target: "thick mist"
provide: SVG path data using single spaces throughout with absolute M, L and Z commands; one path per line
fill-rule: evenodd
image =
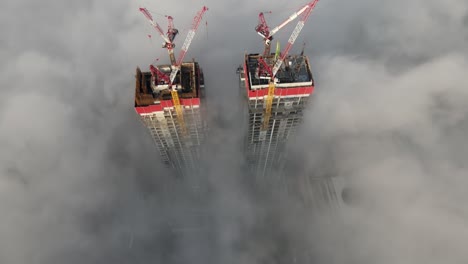
M 259 11 L 273 11 L 266 20 L 274 26 L 301 5 L 304 1 L 189 1 L 85 1 L 65 3 L 53 0 L 37 2 L 21 0 L 0 3 L 0 86 L 0 209 L 0 262 L 8 264 L 45 263 L 295 263 L 289 256 L 307 255 L 307 263 L 466 263 L 468 257 L 463 247 L 468 238 L 468 219 L 466 186 L 468 143 L 464 140 L 468 130 L 468 95 L 465 75 L 468 70 L 468 3 L 462 0 L 434 1 L 415 0 L 384 2 L 361 0 L 346 3 L 334 0 L 319 2 L 292 51 L 297 53 L 305 42 L 305 52 L 310 58 L 316 83 L 316 93 L 305 116 L 304 124 L 289 149 L 297 167 L 289 172 L 291 178 L 313 175 L 333 175 L 341 178 L 357 195 L 357 199 L 334 214 L 301 208 L 299 200 L 273 191 L 265 195 L 252 195 L 245 172 L 241 149 L 243 120 L 236 71 L 244 52 L 260 52 L 263 44 L 254 29 Z M 210 132 L 203 158 L 203 174 L 179 180 L 161 165 L 152 141 L 133 109 L 134 69 L 138 66 L 144 68 L 155 60 L 169 61 L 159 39 L 137 8 L 145 5 L 165 25 L 163 14 L 173 15 L 181 34 L 175 48 L 178 52 L 195 12 L 203 5 L 210 7 L 186 58 L 197 58 L 205 72 Z M 276 35 L 283 45 L 292 30 L 292 25 Z
M 334 54 L 323 52 L 316 56 L 315 70 L 317 90 L 300 137 L 296 139 L 295 149 L 306 165 L 300 173 L 323 173 L 323 163 L 330 162 L 334 165 L 326 167 L 327 173 L 344 178 L 346 185 L 354 190 L 356 199 L 340 211 L 340 217 L 315 216 L 316 222 L 310 229 L 311 242 L 316 250 L 315 256 L 319 263 L 465 263 L 468 258 L 463 246 L 468 236 L 468 212 L 465 205 L 468 198 L 464 189 L 468 182 L 466 161 L 468 146 L 465 137 L 468 131 L 468 95 L 465 74 L 468 68 L 466 43 L 468 39 L 467 22 L 467 2 L 449 1 L 442 5 L 432 1 L 398 1 L 390 3 L 377 3 L 366 5 L 357 3 L 340 19 L 350 21 L 341 37 L 350 39 L 340 44 L 329 44 L 343 47 Z M 361 10 L 352 12 L 358 5 Z M 332 31 L 337 30 L 335 22 Z

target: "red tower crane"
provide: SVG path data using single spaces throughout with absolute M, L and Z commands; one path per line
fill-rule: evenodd
M 258 34 L 263 38 L 265 43 L 264 44 L 265 46 L 263 55 L 264 57 L 270 55 L 270 44 L 274 34 L 275 34 L 282 28 L 292 21 L 304 12 L 309 6 L 309 4 L 307 4 L 290 16 L 284 21 L 279 25 L 272 30 L 270 31 L 269 27 L 266 22 L 263 12 L 259 13 L 259 22 L 255 29 Z M 266 13 L 272 13 L 270 12 L 272 11 L 268 12 Z
M 153 20 L 152 16 L 146 8 L 139 8 L 139 10 L 147 19 L 150 23 L 156 30 L 162 38 L 163 38 L 164 42 L 162 47 L 167 49 L 171 62 L 171 64 L 175 65 L 176 61 L 173 49 L 174 49 L 175 45 L 173 42 L 175 38 L 175 37 L 178 33 L 178 30 L 174 28 L 173 23 L 173 18 L 170 16 L 166 16 L 168 19 L 168 30 L 166 34 L 166 36 L 158 23 Z
M 164 34 L 160 26 L 153 19 L 151 15 L 146 8 L 141 8 L 139 9 L 158 32 L 165 42 L 162 48 L 167 48 L 170 57 L 172 68 L 171 72 L 169 76 L 154 66 L 150 64 L 150 70 L 152 74 L 153 84 L 156 90 L 162 90 L 169 89 L 171 92 L 172 99 L 177 116 L 178 121 L 181 126 L 183 135 L 186 135 L 187 133 L 183 116 L 183 111 L 181 106 L 177 89 L 173 85 L 176 76 L 182 65 L 185 56 L 195 35 L 204 14 L 208 9 L 205 5 L 197 14 L 193 20 L 191 29 L 190 29 L 184 42 L 177 60 L 175 58 L 173 50 L 175 46 L 173 42 L 174 38 L 178 34 L 178 30 L 173 27 L 173 19 L 171 16 L 167 16 L 168 20 L 168 28 L 167 35 Z
M 201 10 L 197 14 L 193 20 L 191 29 L 190 29 L 184 42 L 177 60 L 175 58 L 173 50 L 175 46 L 173 42 L 174 38 L 178 34 L 178 30 L 174 28 L 173 23 L 173 19 L 171 16 L 167 16 L 168 20 L 168 26 L 167 37 L 163 32 L 161 28 L 158 23 L 154 21 L 149 11 L 145 8 L 139 8 L 140 12 L 142 12 L 148 20 L 158 32 L 165 42 L 162 48 L 167 48 L 171 59 L 172 70 L 170 75 L 168 83 L 171 87 L 174 82 L 176 76 L 183 62 L 185 56 L 196 33 L 196 32 L 204 14 L 208 9 L 206 6 L 203 6 Z M 152 73 L 156 76 L 157 70 L 156 72 L 153 68 Z M 164 74 L 160 70 L 158 74 Z
M 154 79 L 154 85 L 158 86 L 163 85 L 167 85 L 168 88 L 170 81 L 168 77 L 168 76 L 156 67 L 152 65 L 150 65 L 150 70 Z
M 277 60 L 272 68 L 268 64 L 262 57 L 259 57 L 259 64 L 267 71 L 270 76 L 269 86 L 268 90 L 268 94 L 265 101 L 265 112 L 262 126 L 262 130 L 266 130 L 268 126 L 271 115 L 271 110 L 275 89 L 275 77 L 285 59 L 293 45 L 300 33 L 305 23 L 319 0 L 313 0 L 292 15 L 285 21 L 270 32 L 268 31 L 268 27 L 266 24 L 262 25 L 260 29 L 267 29 L 267 31 L 261 32 L 257 31 L 260 35 L 264 37 L 265 41 L 269 43 L 273 34 L 274 34 L 281 28 L 288 23 L 293 20 L 297 17 L 302 14 L 302 15 L 288 40 L 288 44 Z M 265 44 L 265 49 L 267 48 L 267 44 Z M 268 51 L 269 54 L 269 48 Z
M 202 8 L 197 14 L 194 18 L 191 29 L 189 31 L 181 49 L 181 51 L 179 55 L 176 63 L 172 70 L 171 74 L 170 75 L 171 84 L 172 84 L 175 78 L 178 71 L 179 71 L 185 56 L 196 33 L 196 32 L 204 14 L 208 9 L 205 5 Z

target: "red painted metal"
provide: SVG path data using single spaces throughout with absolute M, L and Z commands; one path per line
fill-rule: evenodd
M 285 59 L 293 45 L 298 36 L 302 29 L 305 23 L 309 17 L 312 11 L 315 7 L 319 0 L 314 0 L 307 4 L 307 8 L 301 18 L 296 27 L 293 31 L 288 41 L 288 43 L 281 56 L 277 61 L 272 69 L 273 75 L 276 75 L 282 63 Z
M 192 25 L 192 26 L 181 49 L 181 51 L 177 60 L 177 65 L 179 66 L 181 65 L 189 47 L 191 42 L 193 38 L 202 19 L 203 15 L 208 9 L 205 5 L 202 8 L 197 14 L 194 18 Z
M 257 32 L 261 34 L 264 38 L 266 38 L 270 37 L 270 31 L 265 19 L 264 14 L 262 11 L 260 14 L 259 12 L 259 20 L 258 24 L 255 29 L 256 31 Z M 271 11 L 270 11 L 266 13 L 271 13 Z
M 313 93 L 314 91 L 314 86 L 301 86 L 303 87 L 285 88 L 280 88 L 276 87 L 275 90 L 275 96 L 284 96 L 305 95 L 309 95 Z M 249 90 L 247 86 L 247 93 L 249 98 L 253 98 L 262 97 L 266 96 L 268 93 L 268 87 L 264 88 L 265 89 Z
M 135 107 L 135 111 L 139 114 L 148 114 L 150 113 L 163 111 L 164 108 L 169 107 L 173 107 L 174 105 L 172 101 L 173 100 L 161 100 L 159 104 L 152 105 L 146 106 Z M 186 106 L 200 106 L 200 99 L 198 98 L 190 98 L 188 99 L 180 99 L 181 105 Z
M 287 96 L 311 94 L 313 93 L 315 89 L 314 85 L 310 85 L 312 86 L 305 86 L 286 88 L 276 87 L 275 90 L 275 96 Z M 243 65 L 245 84 L 247 95 L 250 98 L 265 97 L 268 93 L 268 86 L 264 88 L 260 89 L 252 90 L 249 89 L 250 85 L 246 62 Z
M 150 70 L 153 76 L 163 80 L 167 83 L 165 84 L 170 84 L 170 80 L 168 76 L 164 73 L 161 71 L 156 67 L 152 65 L 150 65 Z M 155 83 L 155 85 L 158 85 L 158 83 Z
M 272 78 L 273 74 L 271 70 L 271 68 L 262 57 L 259 57 L 258 60 L 260 63 L 262 67 L 259 67 L 259 76 L 263 74 L 264 70 L 265 71 L 268 73 L 268 77 Z
M 157 22 L 154 21 L 151 15 L 147 9 L 145 8 L 139 8 L 139 10 L 147 19 L 157 31 L 160 35 L 165 41 L 165 42 L 170 43 L 170 40 L 165 36 L 163 31 Z

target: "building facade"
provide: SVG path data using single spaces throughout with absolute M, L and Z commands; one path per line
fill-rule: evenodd
M 203 120 L 203 114 L 202 105 L 204 94 L 204 86 L 203 73 L 197 62 L 191 62 L 187 63 L 183 63 L 174 83 L 177 87 L 177 97 L 174 101 L 173 95 L 169 89 L 164 89 L 167 84 L 153 73 L 149 72 L 143 72 L 137 67 L 136 74 L 135 99 L 135 109 L 142 121 L 149 131 L 161 155 L 161 159 L 166 165 L 175 169 L 179 175 L 184 175 L 188 173 L 196 173 L 198 170 L 200 152 L 199 148 L 204 139 L 205 131 L 205 126 Z M 159 71 L 163 73 L 170 73 L 171 67 L 168 65 L 157 66 Z
M 286 57 L 285 64 L 278 72 L 271 109 L 271 115 L 265 123 L 266 105 L 269 84 L 267 79 L 262 77 L 258 54 L 249 54 L 244 57 L 243 66 L 238 69 L 240 77 L 240 86 L 246 100 L 248 121 L 245 144 L 245 152 L 248 165 L 253 175 L 260 179 L 280 176 L 286 160 L 285 148 L 289 137 L 293 136 L 298 126 L 302 122 L 304 110 L 314 89 L 314 83 L 308 59 L 306 56 L 300 55 Z M 267 60 L 272 58 L 264 58 Z

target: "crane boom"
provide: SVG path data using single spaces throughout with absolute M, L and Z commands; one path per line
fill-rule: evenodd
M 288 41 L 288 43 L 284 51 L 280 57 L 276 62 L 272 70 L 273 75 L 272 77 L 273 79 L 281 66 L 289 51 L 299 35 L 305 23 L 319 0 L 313 0 L 308 4 L 305 12 L 293 31 Z
M 261 75 L 261 71 L 262 73 L 264 69 L 268 74 L 270 76 L 272 76 L 271 68 L 267 63 L 262 57 L 259 57 L 258 60 L 260 64 L 259 65 L 260 70 L 259 71 L 259 75 Z
M 287 25 L 287 24 L 295 19 L 307 9 L 309 5 L 308 4 L 306 5 L 296 12 L 294 13 L 279 25 L 270 31 L 269 37 L 271 37 L 275 34 L 282 28 Z
M 269 122 L 271 115 L 271 110 L 274 96 L 275 88 L 275 83 L 274 79 L 283 62 L 293 45 L 300 33 L 305 23 L 319 0 L 313 0 L 305 6 L 291 16 L 281 24 L 273 30 L 269 37 L 271 40 L 271 35 L 275 33 L 282 27 L 294 19 L 301 14 L 304 13 L 296 26 L 293 31 L 288 41 L 288 43 L 284 51 L 281 55 L 276 61 L 272 70 L 269 67 L 262 58 L 259 58 L 260 63 L 265 67 L 266 66 L 270 75 L 270 80 L 268 89 L 268 93 L 265 99 L 265 109 L 264 113 L 263 122 L 261 128 L 262 131 L 266 131 L 268 128 Z
M 305 11 L 309 6 L 309 4 L 307 4 L 291 15 L 284 21 L 279 25 L 270 31 L 265 19 L 264 14 L 263 12 L 259 13 L 259 22 L 255 29 L 260 36 L 264 39 L 264 51 L 263 56 L 265 57 L 269 55 L 270 55 L 270 43 L 273 38 L 274 33 L 275 34 L 282 28 L 295 19 Z M 271 10 L 270 12 L 267 13 L 271 13 Z
M 158 23 L 153 20 L 152 16 L 146 8 L 139 8 L 140 12 L 144 15 L 151 24 L 158 32 L 165 42 L 163 46 L 163 48 L 167 48 L 168 52 L 171 62 L 172 65 L 175 65 L 176 62 L 174 53 L 173 49 L 175 45 L 174 46 L 173 41 L 178 32 L 178 30 L 174 28 L 173 27 L 173 19 L 171 16 L 167 16 L 168 20 L 168 27 L 167 36 L 166 36 L 161 28 Z
M 201 10 L 198 12 L 193 21 L 192 26 L 192 27 L 188 33 L 183 45 L 175 66 L 172 70 L 170 76 L 171 83 L 173 83 L 178 72 L 180 68 L 184 58 L 186 54 L 195 35 L 197 29 L 200 23 L 204 13 L 209 9 L 205 6 L 203 6 Z
M 147 19 L 153 27 L 157 30 L 160 35 L 164 40 L 166 42 L 171 42 L 164 34 L 163 30 L 161 28 L 158 23 L 153 20 L 152 16 L 146 8 L 139 8 L 139 10 Z

